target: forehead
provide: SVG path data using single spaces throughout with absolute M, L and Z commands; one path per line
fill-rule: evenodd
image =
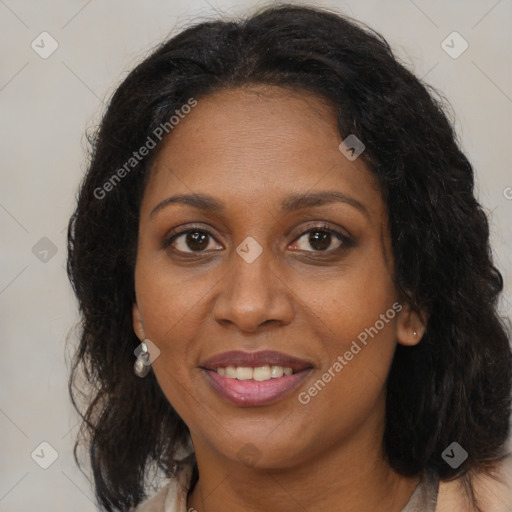
M 154 204 L 172 193 L 206 193 L 231 201 L 241 201 L 250 208 L 280 200 L 291 192 L 305 193 L 317 190 L 333 190 L 359 197 L 377 217 L 382 215 L 382 201 L 373 176 L 361 159 L 351 161 L 339 151 L 340 138 L 337 126 L 337 110 L 325 100 L 309 93 L 269 86 L 256 86 L 224 90 L 199 99 L 197 106 L 174 127 L 155 160 L 143 202 Z

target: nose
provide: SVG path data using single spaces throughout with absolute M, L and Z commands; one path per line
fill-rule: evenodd
M 248 263 L 234 250 L 230 258 L 230 270 L 221 283 L 221 291 L 216 300 L 213 311 L 216 321 L 225 326 L 235 326 L 243 332 L 256 332 L 265 324 L 286 325 L 290 323 L 294 315 L 292 296 L 291 291 L 274 265 L 270 266 L 272 255 L 270 249 L 264 249 L 257 259 Z

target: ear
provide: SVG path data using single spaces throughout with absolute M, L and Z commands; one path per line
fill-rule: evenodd
M 132 324 L 134 332 L 140 340 L 145 340 L 145 333 L 142 316 L 138 305 L 134 302 L 132 309 Z
M 414 346 L 420 342 L 425 331 L 426 325 L 425 314 L 419 314 L 413 310 L 409 304 L 405 303 L 397 316 L 397 342 L 406 346 Z

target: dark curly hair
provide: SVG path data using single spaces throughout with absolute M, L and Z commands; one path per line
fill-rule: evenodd
M 383 37 L 360 22 L 325 9 L 283 5 L 268 7 L 247 18 L 209 21 L 193 25 L 160 45 L 130 73 L 115 92 L 92 142 L 91 158 L 68 229 L 68 274 L 79 302 L 81 317 L 79 346 L 74 353 L 69 388 L 73 403 L 82 417 L 82 426 L 74 448 L 75 462 L 80 441 L 87 441 L 97 497 L 104 511 L 126 510 L 146 498 L 148 474 L 153 467 L 169 476 L 180 449 L 191 445 L 188 428 L 166 399 L 152 371 L 143 381 L 133 374 L 134 348 L 140 343 L 131 326 L 139 208 L 151 165 L 162 142 L 102 198 L 97 192 L 163 122 L 192 97 L 198 100 L 214 92 L 254 84 L 266 84 L 312 93 L 330 102 L 337 111 L 340 138 L 352 133 L 365 143 L 366 151 L 360 156 L 376 178 L 388 210 L 397 289 L 416 311 L 425 313 L 428 319 L 423 340 L 414 347 L 398 345 L 387 381 L 386 424 L 382 448 L 392 468 L 409 477 L 431 468 L 445 481 L 461 477 L 475 510 L 479 510 L 471 483 L 476 472 L 491 473 L 505 454 L 511 404 L 512 360 L 506 325 L 497 312 L 497 300 L 504 283 L 492 261 L 487 217 L 474 195 L 473 166 L 462 153 L 442 96 L 417 78 L 400 63 Z M 470 454 L 468 460 L 456 470 L 445 463 L 440 454 L 455 440 Z

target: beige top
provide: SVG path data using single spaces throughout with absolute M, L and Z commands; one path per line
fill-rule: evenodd
M 467 512 L 460 496 L 456 481 L 448 482 L 444 487 L 434 472 L 426 472 L 406 505 L 401 512 Z M 171 479 L 160 491 L 139 505 L 133 512 L 187 512 L 187 497 L 193 470 L 194 458 L 190 455 L 177 467 L 176 478 Z M 512 456 L 508 456 L 502 466 L 505 485 L 496 484 L 492 481 L 482 481 L 476 492 L 478 496 L 484 499 L 484 512 L 512 512 Z

